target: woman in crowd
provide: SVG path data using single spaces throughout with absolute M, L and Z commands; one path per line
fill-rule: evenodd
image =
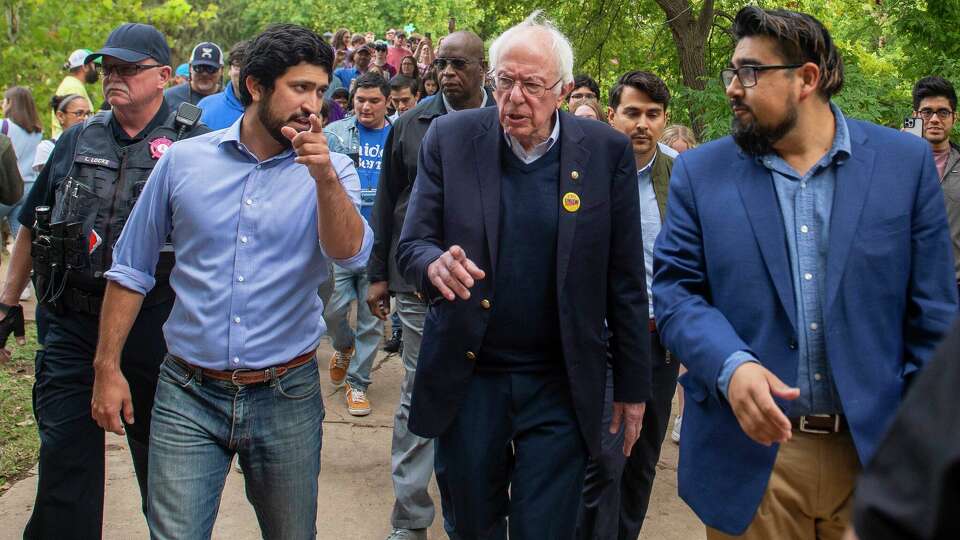
M 55 113 L 57 120 L 63 131 L 74 125 L 82 122 L 92 114 L 85 97 L 76 94 L 70 94 L 63 96 L 53 96 L 50 102 L 51 108 Z M 57 138 L 43 140 L 38 144 L 32 167 L 37 174 L 41 171 L 54 147 Z
M 665 144 L 680 153 L 690 149 L 695 148 L 698 144 L 695 135 L 691 129 L 682 125 L 674 124 L 665 129 L 661 137 L 661 142 Z
M 435 54 L 433 49 L 431 40 L 427 37 L 420 41 L 420 42 L 414 55 L 417 61 L 417 65 L 420 77 L 424 77 L 430 69 L 435 58 Z
M 33 167 L 37 147 L 43 138 L 41 121 L 32 94 L 29 89 L 18 86 L 9 88 L 5 93 L 2 104 L 4 119 L 0 127 L 0 131 L 11 139 L 17 158 L 19 170 L 24 182 L 24 197 L 29 191 L 37 175 Z M 11 232 L 15 237 L 20 226 L 17 219 L 22 200 L 12 207 L 4 207 L 2 212 L 9 221 Z
M 334 49 L 339 50 L 345 50 L 349 49 L 350 44 L 351 34 L 349 30 L 345 28 L 341 28 L 337 30 L 332 41 Z
M 584 100 L 580 105 L 579 104 L 573 112 L 574 116 L 588 118 L 604 122 L 606 122 L 605 116 L 602 111 L 597 101 L 592 99 Z
M 420 98 L 421 100 L 429 96 L 435 95 L 439 89 L 439 84 L 437 74 L 434 69 L 429 69 L 420 81 Z

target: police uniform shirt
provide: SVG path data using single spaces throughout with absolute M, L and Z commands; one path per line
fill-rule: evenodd
M 54 206 L 55 195 L 60 182 L 66 177 L 72 167 L 76 146 L 84 123 L 73 126 L 63 133 L 57 141 L 49 159 L 37 178 L 23 205 L 19 217 L 20 224 L 32 230 L 35 220 L 35 207 L 40 206 Z M 164 100 L 158 111 L 145 128 L 134 136 L 130 136 L 119 124 L 115 116 L 111 116 L 109 124 L 114 138 L 119 146 L 125 147 L 140 141 L 164 123 L 170 115 L 170 109 Z

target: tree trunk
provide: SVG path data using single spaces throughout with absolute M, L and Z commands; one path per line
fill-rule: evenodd
M 706 47 L 714 15 L 714 0 L 705 0 L 699 13 L 694 12 L 689 0 L 655 0 L 667 16 L 667 24 L 671 31 L 678 54 L 683 84 L 690 89 L 701 90 L 706 89 Z M 701 137 L 703 130 L 702 111 L 697 107 L 692 107 L 690 113 L 691 128 Z

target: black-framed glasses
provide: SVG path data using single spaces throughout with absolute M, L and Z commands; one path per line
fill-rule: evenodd
M 454 70 L 461 71 L 471 64 L 478 63 L 475 61 L 462 58 L 453 58 L 439 57 L 434 60 L 432 64 L 437 72 L 443 71 L 448 65 L 452 65 Z
M 215 74 L 219 69 L 218 67 L 207 65 L 201 64 L 191 65 L 191 70 L 196 73 Z
M 126 64 L 104 65 L 97 65 L 97 69 L 102 78 L 106 78 L 112 74 L 116 74 L 121 77 L 125 78 L 132 77 L 139 74 L 142 71 L 150 69 L 164 67 L 162 64 Z
M 554 84 L 546 85 L 532 80 L 520 81 L 501 75 L 494 75 L 494 83 L 497 91 L 506 93 L 510 93 L 518 83 L 523 93 L 530 97 L 537 98 L 543 96 L 547 89 L 552 89 L 562 82 L 562 78 L 557 80 Z
M 733 82 L 734 78 L 738 78 L 742 87 L 747 88 L 756 86 L 759 72 L 770 70 L 789 69 L 795 69 L 803 66 L 802 62 L 801 64 L 780 65 L 753 65 L 743 66 L 739 68 L 728 68 L 721 70 L 721 81 L 725 89 Z
M 935 110 L 929 108 L 925 108 L 915 112 L 919 116 L 925 120 L 930 120 L 934 115 L 938 116 L 940 120 L 946 120 L 952 117 L 956 113 L 948 108 L 943 108 Z

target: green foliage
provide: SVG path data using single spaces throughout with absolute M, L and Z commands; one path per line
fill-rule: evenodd
M 728 29 L 733 16 L 749 0 L 715 0 L 713 24 L 707 37 L 703 76 L 705 91 L 684 86 L 677 40 L 661 4 L 686 5 L 682 12 L 695 18 L 709 0 L 412 0 L 77 0 L 66 2 L 50 0 L 0 0 L 4 13 L 0 21 L 0 80 L 4 86 L 19 84 L 32 88 L 44 119 L 49 113 L 48 98 L 63 76 L 62 64 L 73 48 L 98 48 L 112 28 L 124 21 L 152 22 L 169 37 L 176 64 L 185 61 L 194 43 L 210 39 L 227 49 L 235 42 L 253 36 L 274 22 L 295 22 L 324 32 L 346 27 L 359 32 L 373 31 L 381 39 L 386 29 L 412 24 L 420 35 L 429 31 L 436 39 L 446 34 L 448 17 L 455 17 L 459 29 L 472 29 L 488 41 L 504 29 L 522 19 L 535 9 L 544 9 L 570 38 L 576 50 L 577 70 L 594 76 L 606 90 L 621 72 L 644 68 L 665 78 L 675 97 L 670 110 L 674 121 L 701 126 L 704 138 L 715 138 L 729 131 L 729 109 L 716 75 L 728 61 L 734 45 Z M 844 57 L 847 71 L 845 90 L 835 99 L 849 116 L 895 126 L 910 110 L 909 92 L 915 79 L 934 73 L 960 83 L 960 0 L 753 0 L 762 7 L 784 7 L 812 13 L 829 28 Z
M 35 463 L 39 445 L 39 439 L 31 407 L 31 395 L 34 378 L 34 359 L 37 348 L 35 325 L 31 321 L 27 326 L 27 345 L 12 347 L 14 353 L 8 362 L 0 364 L 0 495 Z

